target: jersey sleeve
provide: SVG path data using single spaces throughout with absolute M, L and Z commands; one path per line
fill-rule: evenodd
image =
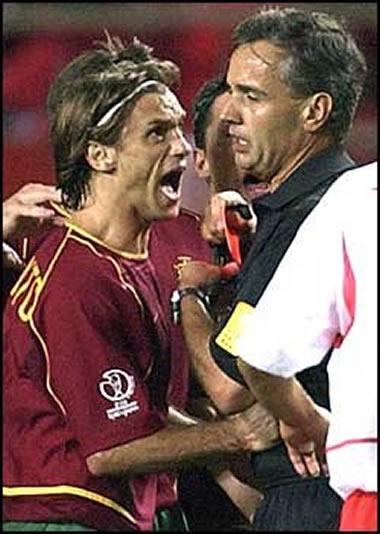
M 45 349 L 49 368 L 52 391 L 61 404 L 81 444 L 85 456 L 144 436 L 162 427 L 162 408 L 152 400 L 147 384 L 155 353 L 149 341 L 142 309 L 133 292 L 126 289 L 121 298 L 118 294 L 123 289 L 110 288 L 107 280 L 85 281 L 82 288 L 76 285 L 75 290 L 56 285 L 45 300 L 41 314 L 45 335 L 41 342 Z
M 226 324 L 216 337 L 214 343 L 232 358 L 240 357 L 249 364 L 264 371 L 283 376 L 291 376 L 304 369 L 320 363 L 333 342 L 339 329 L 339 320 L 336 307 L 337 287 L 339 291 L 342 269 L 342 236 L 339 230 L 339 222 L 332 211 L 324 206 L 312 213 L 300 229 L 265 291 L 255 306 L 241 300 L 236 305 Z
M 277 267 L 296 233 L 299 226 L 306 215 L 306 211 L 303 209 L 292 211 L 291 224 L 289 224 L 289 217 L 280 212 L 275 212 L 264 226 L 258 228 L 254 241 L 250 247 L 242 269 L 239 275 L 238 291 L 227 316 L 220 324 L 210 343 L 210 352 L 217 365 L 232 379 L 246 387 L 246 383 L 237 366 L 237 358 L 230 349 L 229 343 L 219 343 L 221 332 L 224 339 L 231 336 L 230 328 L 226 329 L 231 319 L 233 326 L 237 325 L 237 318 L 244 311 L 244 315 L 248 309 L 253 310 L 257 304 Z M 234 311 L 237 306 L 237 312 Z

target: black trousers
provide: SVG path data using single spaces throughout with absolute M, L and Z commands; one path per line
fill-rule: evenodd
M 326 478 L 304 480 L 300 482 L 286 484 L 268 489 L 263 491 L 264 499 L 256 511 L 253 522 L 253 531 L 300 531 L 319 532 L 338 531 L 341 509 L 343 501 L 330 487 Z

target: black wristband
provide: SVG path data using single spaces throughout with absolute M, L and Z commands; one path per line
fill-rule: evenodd
M 179 324 L 181 315 L 181 301 L 185 296 L 190 295 L 194 296 L 204 305 L 207 310 L 209 309 L 209 300 L 207 295 L 198 287 L 187 287 L 179 289 L 175 289 L 172 293 L 170 301 L 171 305 L 171 309 L 172 317 L 174 324 Z

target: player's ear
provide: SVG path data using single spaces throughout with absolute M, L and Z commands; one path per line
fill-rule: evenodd
M 308 98 L 302 112 L 305 130 L 310 133 L 316 132 L 318 130 L 325 124 L 333 108 L 333 100 L 330 94 L 325 92 L 318 92 Z
M 113 147 L 105 145 L 95 141 L 90 141 L 87 148 L 86 158 L 90 166 L 96 171 L 108 173 L 113 172 L 116 168 L 116 149 Z
M 210 171 L 208 162 L 205 151 L 206 150 L 195 147 L 194 150 L 194 165 L 197 173 L 200 177 L 205 179 L 208 183 L 210 180 Z

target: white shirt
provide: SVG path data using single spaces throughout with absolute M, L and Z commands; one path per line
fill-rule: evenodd
M 339 348 L 334 349 L 328 367 L 331 414 L 331 421 L 327 439 L 327 455 L 331 485 L 344 499 L 356 489 L 377 492 L 377 162 L 347 172 L 334 183 L 302 225 L 271 281 L 255 309 L 245 303 L 239 303 L 230 320 L 241 327 L 233 329 L 238 333 L 234 341 L 235 353 L 252 366 L 270 373 L 287 377 L 320 362 L 340 334 L 344 338 Z

